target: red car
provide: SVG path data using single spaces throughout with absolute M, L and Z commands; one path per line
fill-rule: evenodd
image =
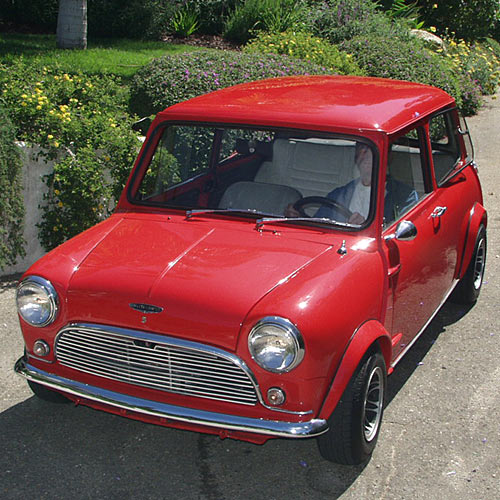
M 161 112 L 154 121 L 113 216 L 60 246 L 33 265 L 23 277 L 16 296 L 26 350 L 14 369 L 27 379 L 36 396 L 51 400 L 64 398 L 101 410 L 152 423 L 262 443 L 272 437 L 317 438 L 320 452 L 328 460 L 354 465 L 370 458 L 380 430 L 387 387 L 386 379 L 450 295 L 463 302 L 474 303 L 480 291 L 485 265 L 487 219 L 467 125 L 458 113 L 453 98 L 439 89 L 414 83 L 358 77 L 308 76 L 273 79 L 235 86 L 183 102 Z

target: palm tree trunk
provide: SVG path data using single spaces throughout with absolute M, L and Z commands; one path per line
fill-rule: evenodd
M 86 49 L 87 45 L 87 0 L 59 0 L 59 4 L 57 28 L 57 47 L 65 49 Z

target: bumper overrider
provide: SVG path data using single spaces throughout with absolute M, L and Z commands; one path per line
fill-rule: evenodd
M 85 384 L 46 372 L 29 364 L 26 358 L 22 357 L 16 363 L 14 368 L 15 372 L 28 380 L 58 391 L 77 397 L 97 402 L 105 405 L 154 417 L 164 418 L 176 421 L 228 430 L 254 433 L 277 437 L 300 438 L 313 437 L 322 434 L 328 430 L 327 420 L 321 419 L 313 419 L 303 422 L 291 422 L 250 418 L 228 414 L 205 411 L 147 400 Z

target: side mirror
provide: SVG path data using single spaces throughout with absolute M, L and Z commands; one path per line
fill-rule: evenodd
M 385 237 L 385 240 L 390 240 L 394 239 L 400 241 L 411 241 L 415 239 L 417 235 L 417 230 L 415 226 L 412 222 L 407 220 L 403 220 L 398 224 L 396 228 L 395 233 L 389 235 Z

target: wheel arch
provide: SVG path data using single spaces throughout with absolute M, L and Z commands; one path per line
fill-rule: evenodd
M 473 254 L 477 236 L 480 226 L 483 225 L 486 229 L 487 225 L 487 213 L 485 208 L 480 203 L 476 202 L 467 215 L 463 240 L 463 245 L 457 268 L 457 274 L 456 278 L 460 279 L 463 278 Z
M 387 369 L 390 365 L 392 354 L 392 345 L 390 336 L 385 328 L 379 321 L 373 319 L 365 322 L 354 332 L 345 350 L 341 360 L 337 368 L 334 373 L 330 386 L 319 413 L 318 417 L 328 419 L 337 405 L 344 391 L 358 366 L 364 358 L 377 351 L 382 353 Z

